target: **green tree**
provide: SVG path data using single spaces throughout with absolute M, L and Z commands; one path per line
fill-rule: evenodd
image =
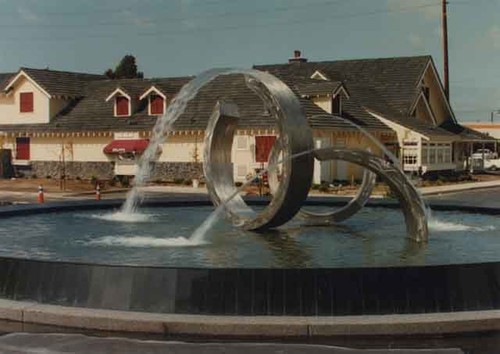
M 143 72 L 138 71 L 138 68 L 136 63 L 136 59 L 133 55 L 127 54 L 122 58 L 120 62 L 116 67 L 114 71 L 110 68 L 104 73 L 108 78 L 112 79 L 135 78 L 143 78 L 144 76 Z

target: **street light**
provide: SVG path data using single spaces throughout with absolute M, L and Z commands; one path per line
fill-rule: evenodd
M 492 124 L 493 122 L 495 113 L 496 114 L 500 114 L 500 109 L 492 111 L 491 112 L 490 118 Z

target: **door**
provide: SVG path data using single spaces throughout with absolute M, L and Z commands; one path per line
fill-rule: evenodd
M 21 138 L 16 138 L 16 160 L 29 160 L 30 158 L 30 138 L 26 137 L 19 137 Z

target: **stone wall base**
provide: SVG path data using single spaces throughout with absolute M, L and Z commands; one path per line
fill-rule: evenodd
M 64 173 L 68 178 L 73 178 L 90 179 L 95 176 L 98 179 L 111 179 L 114 175 L 114 166 L 112 162 L 65 162 Z M 41 178 L 49 177 L 53 178 L 60 178 L 63 170 L 61 162 L 51 161 L 31 161 L 31 174 Z
M 157 180 L 162 181 L 171 181 L 175 180 L 184 179 L 184 180 L 197 178 L 201 180 L 203 179 L 203 167 L 202 163 L 182 162 L 158 162 L 154 164 L 151 176 L 151 180 L 153 181 Z
M 158 162 L 153 165 L 151 177 L 151 181 L 164 181 L 185 180 L 197 178 L 203 181 L 203 168 L 202 163 L 180 162 Z M 65 177 L 72 178 L 91 179 L 93 177 L 104 180 L 111 179 L 115 176 L 114 171 L 114 162 L 65 162 Z M 52 161 L 31 161 L 30 167 L 22 168 L 22 173 L 27 176 L 31 176 L 35 175 L 40 178 L 44 178 L 49 176 L 52 178 L 60 178 L 62 171 L 62 166 L 60 162 Z

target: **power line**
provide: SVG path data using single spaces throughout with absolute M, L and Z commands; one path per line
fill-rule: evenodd
M 382 14 L 407 12 L 423 8 L 440 6 L 440 4 L 432 3 L 428 3 L 417 6 L 412 6 L 402 7 L 397 10 L 374 10 L 360 13 L 340 14 L 332 17 L 328 12 L 326 18 L 300 20 L 292 19 L 288 19 L 284 21 L 280 21 L 263 25 L 259 25 L 258 28 L 265 28 L 285 25 L 291 22 L 295 24 L 315 23 L 333 20 L 343 20 L 362 17 L 373 16 Z M 231 25 L 215 28 L 195 28 L 176 31 L 165 30 L 161 31 L 145 32 L 139 32 L 132 35 L 140 37 L 178 35 L 202 32 L 214 32 L 248 28 L 255 28 L 256 24 L 245 25 L 239 24 L 237 25 Z M 58 37 L 39 37 L 23 38 L 23 40 L 51 41 L 68 40 L 74 40 L 74 36 Z M 93 35 L 91 34 L 86 36 L 86 38 L 112 38 L 122 35 L 120 34 L 103 34 L 102 33 Z M 16 40 L 21 37 L 2 37 L 0 40 Z M 464 0 L 459 3 L 464 3 L 469 1 Z M 186 21 L 184 17 L 181 21 Z
M 148 20 L 146 24 L 155 25 L 163 24 L 167 22 L 170 24 L 175 23 L 181 23 L 185 21 L 200 19 L 207 20 L 228 17 L 247 17 L 264 13 L 290 11 L 304 9 L 311 9 L 311 3 L 303 3 L 295 6 L 284 6 L 272 8 L 267 8 L 249 12 L 242 13 L 240 12 L 227 12 L 208 14 L 200 14 L 195 16 L 185 17 L 164 17 L 153 20 Z M 130 26 L 130 21 L 124 22 L 104 22 L 92 24 L 55 24 L 51 23 L 45 24 L 4 24 L 0 23 L 0 28 L 49 28 L 87 28 L 97 26 L 111 27 L 120 26 Z M 328 0 L 316 3 L 315 6 L 329 6 L 337 4 L 345 0 Z M 121 14 L 127 14 L 125 13 L 131 9 L 122 10 Z M 120 14 L 120 12 L 115 11 L 113 12 Z

